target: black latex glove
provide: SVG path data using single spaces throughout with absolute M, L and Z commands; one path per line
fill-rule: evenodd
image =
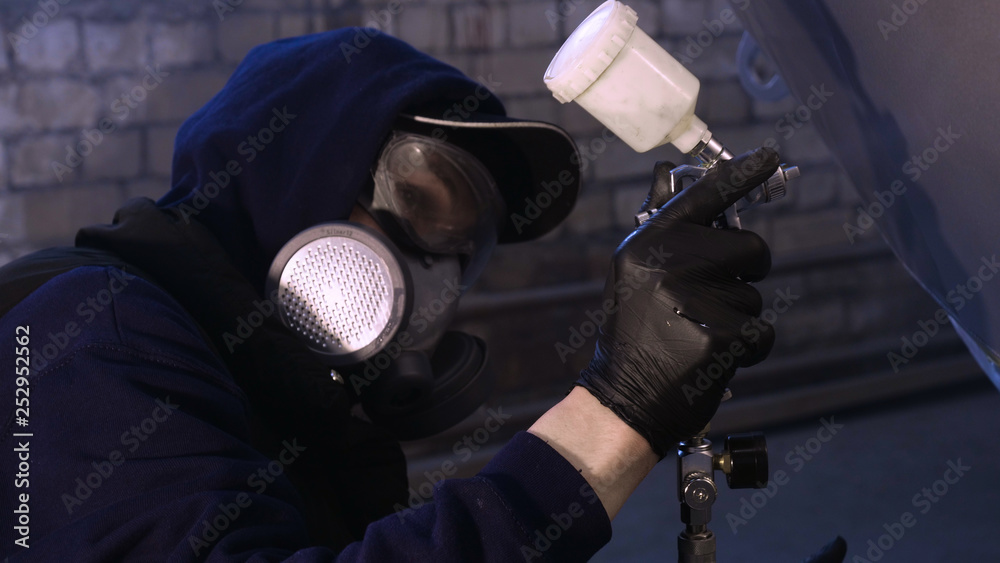
M 842 563 L 846 556 L 846 542 L 842 537 L 838 537 L 825 546 L 817 553 L 806 559 L 803 563 Z
M 595 355 L 578 382 L 646 439 L 661 458 L 679 441 L 700 432 L 716 412 L 725 389 L 736 368 L 753 365 L 765 358 L 773 345 L 773 328 L 754 318 L 762 312 L 761 294 L 746 283 L 762 279 L 770 270 L 770 252 L 765 242 L 753 232 L 711 227 L 714 219 L 749 191 L 766 180 L 776 171 L 780 157 L 771 149 L 760 149 L 715 166 L 707 175 L 667 202 L 670 163 L 657 163 L 653 187 L 643 209 L 661 207 L 660 211 L 628 237 L 616 251 L 604 294 L 603 305 L 609 319 L 600 329 Z

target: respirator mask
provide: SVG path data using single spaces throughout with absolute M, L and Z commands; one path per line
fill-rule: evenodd
M 301 232 L 281 249 L 270 268 L 267 284 L 268 295 L 276 295 L 281 321 L 331 368 L 331 375 L 359 396 L 367 416 L 400 439 L 417 439 L 445 430 L 473 413 L 487 399 L 495 377 L 487 368 L 486 343 L 470 334 L 446 330 L 454 318 L 460 296 L 481 272 L 497 242 L 498 225 L 506 210 L 491 174 L 473 155 L 455 146 L 428 136 L 395 131 L 383 148 L 373 173 L 373 184 L 357 200 L 388 236 L 358 223 L 343 221 L 321 224 Z

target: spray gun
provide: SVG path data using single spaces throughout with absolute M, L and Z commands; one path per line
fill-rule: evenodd
M 615 0 L 608 0 L 587 17 L 570 36 L 554 57 L 545 73 L 544 82 L 561 103 L 576 102 L 636 151 L 642 153 L 670 142 L 700 164 L 679 166 L 671 171 L 670 192 L 674 195 L 684 189 L 685 180 L 698 180 L 719 162 L 733 158 L 732 154 L 709 130 L 706 124 L 694 114 L 701 82 L 637 26 L 638 16 L 633 9 Z M 716 559 L 715 537 L 708 527 L 717 490 L 714 479 L 714 471 L 723 471 L 730 488 L 764 488 L 768 479 L 767 449 L 763 434 L 755 433 L 727 437 L 721 454 L 713 454 L 707 427 L 697 435 L 679 443 L 677 489 L 684 529 L 677 538 L 680 563 L 714 563 Z M 757 205 L 785 196 L 786 183 L 800 175 L 799 168 L 783 164 L 765 183 L 757 187 L 716 219 L 715 226 L 740 228 L 739 213 Z M 659 210 L 651 209 L 635 216 L 637 228 Z M 727 388 L 723 401 L 732 396 Z
M 543 79 L 560 103 L 576 102 L 636 151 L 642 153 L 670 142 L 681 151 L 694 157 L 701 165 L 676 167 L 671 174 L 671 187 L 676 193 L 683 189 L 685 180 L 697 180 L 718 162 L 731 159 L 733 155 L 709 130 L 706 124 L 694 114 L 700 83 L 694 75 L 637 27 L 638 15 L 633 9 L 617 1 L 608 0 L 587 17 L 570 36 L 552 60 Z M 773 176 L 730 208 L 719 222 L 719 226 L 740 228 L 739 213 L 757 205 L 778 199 L 785 195 L 785 184 L 800 175 L 798 167 L 782 165 Z M 658 210 L 650 210 L 635 217 L 639 225 Z

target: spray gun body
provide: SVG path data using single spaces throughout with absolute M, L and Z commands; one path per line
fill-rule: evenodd
M 724 216 L 716 220 L 716 226 L 723 228 L 741 228 L 739 214 L 756 206 L 776 200 L 786 196 L 786 183 L 800 176 L 800 171 L 798 167 L 783 164 L 767 181 L 754 189 L 726 211 Z M 720 162 L 732 159 L 734 155 L 713 137 L 710 143 L 703 148 L 696 149 L 694 155 L 700 162 L 700 166 L 684 165 L 675 168 L 671 171 L 669 188 L 671 197 L 685 188 L 685 180 L 696 181 L 702 177 L 713 167 Z M 658 212 L 658 207 L 638 213 L 635 217 L 635 227 L 639 226 Z

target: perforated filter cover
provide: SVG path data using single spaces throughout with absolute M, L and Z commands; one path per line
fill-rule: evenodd
M 270 297 L 277 290 L 278 308 L 282 322 L 304 341 L 310 349 L 328 357 L 333 365 L 344 365 L 364 361 L 379 351 L 395 335 L 405 314 L 407 284 L 399 256 L 371 230 L 357 224 L 324 224 L 300 233 L 283 247 L 273 263 L 269 274 L 267 292 Z

